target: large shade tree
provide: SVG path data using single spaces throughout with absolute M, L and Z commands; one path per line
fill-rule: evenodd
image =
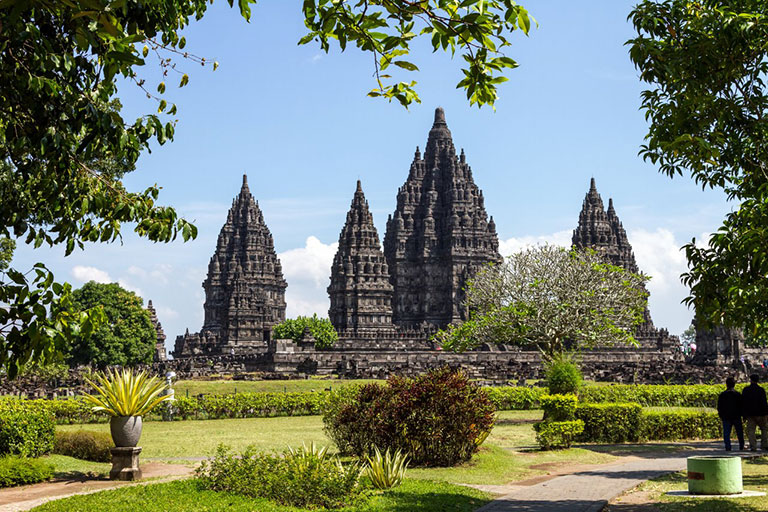
M 642 320 L 648 294 L 643 285 L 648 278 L 609 264 L 594 251 L 570 250 L 561 247 L 546 245 L 529 248 L 509 257 L 501 264 L 489 266 L 468 283 L 466 301 L 470 313 L 470 320 L 439 332 L 435 337 L 446 348 L 459 351 L 473 348 L 484 343 L 502 343 L 536 347 L 550 360 L 568 348 L 591 348 L 599 345 L 636 344 L 634 329 Z
M 650 127 L 640 154 L 670 177 L 689 174 L 700 186 L 724 190 L 734 207 L 710 239 L 697 243 L 694 239 L 685 247 L 690 268 L 682 279 L 692 290 L 685 302 L 694 306 L 698 326 L 711 327 L 721 324 L 745 329 L 749 337 L 768 338 L 768 123 L 768 89 L 765 82 L 768 69 L 768 3 L 760 0 L 677 0 L 647 1 L 638 4 L 629 16 L 639 35 L 629 42 L 631 59 L 650 88 L 642 93 L 642 106 Z
M 189 76 L 181 71 L 185 61 L 214 67 L 218 64 L 186 52 L 183 29 L 206 14 L 208 0 L 1 0 L 0 9 L 0 235 L 36 246 L 62 244 L 68 254 L 88 243 L 117 241 L 124 223 L 133 223 L 135 233 L 157 242 L 195 238 L 197 229 L 169 207 L 158 204 L 159 186 L 131 192 L 122 185 L 122 173 L 132 169 L 139 156 L 153 140 L 161 144 L 173 138 L 176 107 L 165 99 L 166 81 L 177 75 L 179 88 L 188 85 Z M 356 1 L 306 0 L 297 6 L 308 30 L 300 44 L 319 44 L 323 50 L 354 48 L 372 55 L 375 81 L 369 94 L 407 105 L 418 100 L 414 81 L 400 81 L 394 76 L 418 70 L 418 64 L 408 57 L 413 40 L 427 38 L 433 49 L 461 53 L 465 73 L 458 85 L 473 105 L 494 105 L 497 85 L 507 79 L 500 73 L 518 64 L 502 53 L 514 31 L 528 32 L 532 22 L 526 10 L 511 0 L 360 0 Z M 27 361 L 49 361 L 71 338 L 89 334 L 101 319 L 99 309 L 77 313 L 72 308 L 70 286 L 55 282 L 52 274 L 39 263 L 27 273 L 11 267 L 0 271 L 0 365 L 12 378 Z M 133 84 L 157 102 L 157 110 L 133 120 L 123 118 L 116 104 L 119 84 Z M 139 74 L 148 61 L 163 67 L 164 80 L 153 84 Z M 245 20 L 250 20 L 253 0 L 238 0 L 237 7 Z
M 107 284 L 91 281 L 72 292 L 74 307 L 78 310 L 86 310 L 98 307 L 103 310 L 106 319 L 87 337 L 76 336 L 67 348 L 66 359 L 70 366 L 91 365 L 102 368 L 111 365 L 132 366 L 143 363 L 151 363 L 157 340 L 157 332 L 152 324 L 148 310 L 144 309 L 142 299 L 133 292 L 126 290 L 116 283 Z

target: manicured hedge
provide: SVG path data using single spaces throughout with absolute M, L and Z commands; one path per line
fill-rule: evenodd
M 579 404 L 576 409 L 576 418 L 584 422 L 584 430 L 577 436 L 576 440 L 582 442 L 611 443 L 634 442 L 639 440 L 642 408 L 638 403 L 614 403 L 612 404 Z
M 15 456 L 5 456 L 0 458 L 0 488 L 30 484 L 50 480 L 54 475 L 54 468 L 52 464 L 40 459 L 33 459 Z
M 539 408 L 539 400 L 541 396 L 548 393 L 547 389 L 543 388 L 531 388 L 523 386 L 504 386 L 500 387 L 484 387 L 497 410 L 527 410 Z
M 534 424 L 534 429 L 536 433 L 536 441 L 543 450 L 558 449 L 569 449 L 573 442 L 584 429 L 584 422 L 580 420 L 572 421 L 545 421 Z
M 315 392 L 269 393 L 263 392 L 211 395 L 196 397 L 176 396 L 177 419 L 207 419 L 307 415 L 318 415 L 328 400 L 329 392 Z M 604 386 L 584 386 L 579 393 L 579 403 L 637 403 L 644 407 L 714 407 L 719 393 L 725 389 L 723 385 L 608 385 Z M 105 414 L 94 414 L 81 398 L 60 400 L 23 400 L 36 409 L 43 409 L 53 414 L 58 424 L 107 422 L 108 418 Z M 484 388 L 497 410 L 526 410 L 540 408 L 540 398 L 548 392 L 545 388 L 508 386 Z M 6 409 L 7 403 L 19 403 L 18 398 L 0 399 L 0 412 Z M 159 411 L 151 418 L 159 418 Z
M 19 455 L 23 457 L 35 457 L 49 453 L 53 447 L 55 426 L 54 415 L 45 408 L 36 407 L 24 401 L 17 401 L 4 403 L 0 411 L 0 455 Z
M 205 395 L 199 398 L 191 397 L 178 397 L 174 403 L 178 416 L 182 419 L 208 419 L 286 416 L 319 415 L 328 398 L 328 392 L 256 393 L 242 393 L 223 395 Z
M 722 437 L 722 423 L 716 412 L 697 410 L 688 411 L 684 410 L 670 410 L 664 411 L 644 410 L 642 415 L 640 439 L 645 440 L 675 440 L 698 439 L 714 439 Z
M 635 402 L 645 407 L 716 407 L 718 395 L 725 390 L 725 385 L 638 385 L 617 384 L 604 386 L 587 386 L 581 389 L 579 395 L 580 402 L 603 403 L 624 403 Z M 741 384 L 737 389 L 743 388 Z
M 55 439 L 53 453 L 73 457 L 78 459 L 99 462 L 110 462 L 112 458 L 110 450 L 114 445 L 110 434 L 106 432 L 78 430 L 80 431 L 69 432 L 57 431 L 55 435 Z

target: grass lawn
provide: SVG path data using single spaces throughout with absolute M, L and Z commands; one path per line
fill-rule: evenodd
M 687 479 L 685 471 L 667 475 L 641 484 L 636 490 L 648 492 L 655 506 L 664 512 L 752 512 L 768 510 L 768 496 L 748 498 L 720 499 L 687 498 L 666 496 L 666 492 L 676 490 L 687 490 Z M 768 492 L 768 457 L 745 459 L 742 469 L 744 489 L 757 491 Z
M 54 501 L 33 509 L 38 512 L 92 512 L 106 510 L 113 512 L 163 512 L 171 510 L 175 512 L 215 512 L 223 510 L 230 512 L 297 512 L 304 509 L 280 506 L 269 501 L 198 489 L 194 481 L 187 480 L 161 484 L 129 487 Z M 373 496 L 366 504 L 338 510 L 342 511 L 377 512 L 470 512 L 491 500 L 489 495 L 471 488 L 444 483 L 407 480 L 399 488 Z
M 213 455 L 218 445 L 224 443 L 239 452 L 251 444 L 264 451 L 282 451 L 288 446 L 301 446 L 303 441 L 308 444 L 313 441 L 320 445 L 331 445 L 330 441 L 323 432 L 321 416 L 298 416 L 265 418 L 179 421 L 173 422 L 149 421 L 144 423 L 140 444 L 143 448 L 141 456 L 145 460 L 149 458 L 162 459 L 207 457 Z M 64 431 L 85 430 L 102 430 L 109 433 L 109 424 L 91 424 L 87 425 L 61 425 L 56 428 Z
M 180 380 L 174 383 L 175 393 L 179 396 L 189 395 L 194 396 L 200 394 L 229 394 L 237 392 L 297 392 L 322 391 L 329 388 L 336 389 L 345 386 L 357 384 L 365 384 L 373 382 L 385 382 L 380 380 L 362 379 L 356 380 L 322 379 L 306 379 L 246 381 L 224 380 Z
M 264 451 L 281 451 L 290 446 L 296 447 L 314 442 L 318 445 L 332 445 L 323 431 L 322 417 L 318 416 L 287 417 L 165 422 L 153 421 L 145 423 L 140 445 L 143 449 L 141 456 L 144 461 L 150 458 L 171 462 L 180 458 L 199 458 L 213 455 L 218 445 L 224 443 L 239 452 L 251 444 Z M 544 452 L 538 450 L 531 422 L 541 420 L 542 411 L 503 411 L 498 413 L 497 423 L 480 452 L 469 463 L 451 468 L 409 469 L 409 477 L 422 480 L 437 480 L 456 483 L 489 484 L 502 484 L 543 474 L 554 467 L 571 463 L 588 464 L 610 462 L 616 458 L 612 455 L 582 448 Z M 86 425 L 61 425 L 56 428 L 66 431 L 102 429 L 108 433 L 108 424 Z

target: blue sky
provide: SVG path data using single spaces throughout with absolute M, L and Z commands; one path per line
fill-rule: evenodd
M 689 325 L 692 314 L 679 302 L 687 293 L 677 277 L 687 268 L 679 246 L 716 229 L 729 207 L 719 191 L 703 191 L 685 176 L 670 180 L 637 156 L 647 127 L 639 107 L 641 86 L 623 43 L 634 35 L 626 19 L 633 3 L 622 1 L 579 3 L 560 1 L 523 3 L 541 24 L 528 38 L 517 34 L 506 53 L 521 64 L 501 87 L 497 110 L 472 108 L 457 88 L 461 62 L 419 44 L 412 58 L 422 70 L 397 77 L 417 80 L 422 103 L 408 109 L 365 96 L 374 87 L 372 57 L 354 51 L 323 53 L 316 45 L 296 46 L 304 31 L 299 1 L 264 0 L 254 7 L 250 25 L 223 1 L 212 6 L 206 17 L 186 30 L 188 51 L 221 63 L 216 73 L 181 59 L 176 66 L 190 75 L 190 84 L 182 90 L 172 86 L 179 78 L 168 79 L 167 100 L 178 105 L 176 140 L 142 156 L 135 171 L 124 180 L 129 188 L 138 189 L 158 182 L 163 188 L 160 198 L 198 226 L 199 238 L 187 243 L 154 244 L 135 237 L 126 226 L 123 244 L 96 244 L 65 258 L 62 248 L 32 250 L 20 245 L 14 263 L 20 269 L 42 260 L 62 279 L 79 286 L 89 279 L 117 281 L 155 303 L 171 345 L 176 335 L 201 328 L 203 293 L 201 286 L 219 229 L 245 172 L 271 231 L 288 280 L 288 315 L 327 313 L 327 288 L 331 259 L 357 180 L 361 179 L 382 239 L 387 215 L 394 211 L 397 188 L 405 181 L 416 145 L 424 147 L 435 107 L 442 105 L 457 148 L 464 148 L 476 182 L 484 192 L 488 212 L 495 218 L 504 255 L 536 241 L 568 244 L 592 176 L 605 202 L 611 197 L 633 245 L 640 268 L 652 276 L 650 307 L 656 324 L 678 334 Z M 127 119 L 157 108 L 134 85 L 125 83 L 119 92 Z M 155 65 L 141 71 L 150 85 L 160 81 Z

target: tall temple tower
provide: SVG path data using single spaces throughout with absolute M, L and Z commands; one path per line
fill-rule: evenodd
M 451 323 L 466 319 L 467 315 L 463 304 L 465 283 L 486 263 L 502 261 L 498 251 L 498 240 L 493 219 L 488 220 L 482 192 L 474 183 L 470 166 L 466 162 L 464 152 L 457 156 L 450 131 L 447 126 L 442 108 L 437 108 L 423 158 L 417 147 L 407 180 L 398 192 L 396 211 L 388 218 L 384 244 L 384 254 L 387 261 L 394 290 L 393 309 L 393 320 L 399 326 L 407 328 L 442 328 Z
M 165 344 L 166 336 L 159 320 L 155 309 L 152 300 L 149 300 L 146 308 L 149 313 L 151 322 L 157 333 L 157 340 L 155 346 L 155 352 L 153 358 L 154 361 L 165 361 L 167 358 Z
M 573 232 L 572 245 L 577 248 L 590 248 L 602 255 L 612 264 L 634 273 L 639 272 L 632 248 L 629 242 L 626 232 L 615 211 L 612 199 L 609 198 L 609 204 L 607 212 L 598 191 L 593 177 L 590 183 L 590 188 L 585 197 L 579 217 L 577 228 Z M 667 329 L 657 329 L 654 325 L 647 305 L 643 315 L 643 322 L 637 327 L 635 338 L 646 348 L 656 347 L 661 348 L 672 342 Z
M 355 336 L 368 334 L 374 335 L 378 332 L 393 331 L 392 320 L 392 286 L 389 281 L 388 267 L 382 252 L 377 231 L 359 180 L 352 202 L 339 237 L 339 244 L 331 269 L 330 285 L 328 291 L 330 298 L 329 318 L 339 333 Z
M 177 337 L 174 357 L 207 353 L 234 353 L 266 351 L 272 327 L 285 319 L 285 291 L 287 284 L 283 277 L 281 264 L 276 254 L 272 236 L 264 221 L 262 213 L 249 190 L 245 174 L 240 192 L 233 202 L 226 221 L 219 234 L 216 250 L 209 263 L 207 279 L 202 283 L 205 291 L 204 314 L 204 324 L 201 332 Z

